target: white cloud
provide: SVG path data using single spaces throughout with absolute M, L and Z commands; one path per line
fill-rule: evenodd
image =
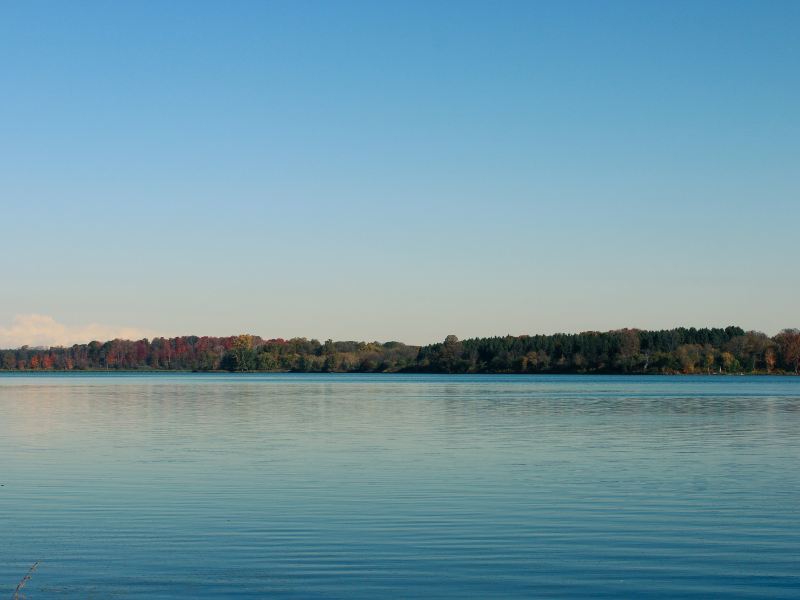
M 146 337 L 153 337 L 154 333 L 128 327 L 117 327 L 93 323 L 79 326 L 70 326 L 57 322 L 52 316 L 34 314 L 16 315 L 9 327 L 0 327 L 0 348 L 16 348 L 26 345 L 34 347 L 39 346 L 68 346 L 78 343 L 86 343 L 93 340 L 102 341 L 112 340 L 117 338 L 134 340 Z

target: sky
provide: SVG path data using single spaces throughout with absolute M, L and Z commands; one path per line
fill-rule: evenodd
M 770 333 L 800 325 L 798 257 L 800 191 L 800 2 L 466 2 L 245 2 L 38 2 L 0 2 L 0 346 L 67 344 L 117 337 L 250 334 L 426 343 L 444 338 L 614 329 L 738 325 Z

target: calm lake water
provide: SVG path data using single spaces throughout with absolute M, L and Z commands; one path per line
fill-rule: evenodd
M 42 561 L 24 591 L 28 598 L 467 598 L 598 597 L 619 598 L 800 598 L 800 377 L 690 377 L 294 375 L 95 375 L 0 375 L 0 598 L 8 598 L 33 561 Z

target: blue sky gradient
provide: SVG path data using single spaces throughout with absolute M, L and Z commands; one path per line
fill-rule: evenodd
M 0 345 L 20 342 L 27 335 L 17 315 L 47 315 L 67 329 L 58 342 L 81 338 L 89 324 L 152 335 L 253 333 L 265 336 L 432 341 L 454 332 L 459 337 L 633 327 L 649 328 L 738 324 L 770 333 L 799 323 L 796 263 L 800 204 L 800 2 L 175 2 L 7 2 L 0 5 L 0 230 L 4 248 L 0 289 Z

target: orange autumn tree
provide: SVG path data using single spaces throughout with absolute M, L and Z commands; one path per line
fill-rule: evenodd
M 796 329 L 785 329 L 774 338 L 779 348 L 783 363 L 788 370 L 792 370 L 796 373 L 800 373 L 800 330 Z

